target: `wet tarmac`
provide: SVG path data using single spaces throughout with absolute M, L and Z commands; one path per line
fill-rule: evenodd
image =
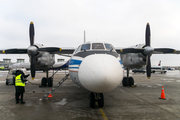
M 129 120 L 158 120 L 180 120 L 180 75 L 179 71 L 169 71 L 165 74 L 156 73 L 152 75 L 151 79 L 147 79 L 146 74 L 136 73 L 137 74 L 131 73 L 129 74 L 135 79 L 135 83 L 138 87 L 122 87 L 122 83 L 114 90 L 110 92 L 104 94 L 105 104 L 103 108 L 99 108 L 91 109 L 89 106 L 89 92 L 76 86 L 70 79 L 66 80 L 52 95 L 53 97 L 45 101 L 40 100 L 49 90 L 51 88 L 39 88 L 41 78 L 45 76 L 45 73 L 41 72 L 37 72 L 35 81 L 29 80 L 30 81 L 26 86 L 26 91 L 24 95 L 24 100 L 27 104 L 16 104 L 15 99 L 15 89 L 13 85 L 5 85 L 5 80 L 7 73 L 6 71 L 0 71 L 0 119 L 3 120 L 67 120 Z M 56 85 L 65 74 L 64 72 L 58 72 L 54 78 L 54 85 Z M 164 86 L 166 100 L 159 99 L 161 92 L 162 86 Z M 33 84 L 29 83 L 32 82 Z

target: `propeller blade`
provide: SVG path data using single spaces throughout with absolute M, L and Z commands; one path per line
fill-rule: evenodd
M 147 46 L 151 46 L 150 39 L 151 34 L 150 33 L 150 28 L 149 23 L 147 23 L 146 30 L 145 38 L 146 42 L 145 45 Z
M 36 58 L 33 54 L 31 57 L 31 67 L 30 65 L 31 69 L 31 76 L 34 81 L 35 75 L 35 71 L 36 67 L 35 69 L 36 63 Z
M 173 53 L 177 51 L 175 49 L 167 48 L 154 48 L 154 51 L 158 52 L 167 53 Z
M 147 60 L 146 64 L 146 68 L 147 78 L 150 79 L 151 75 L 151 65 L 150 56 L 148 54 L 146 60 Z
M 32 21 L 30 24 L 29 32 L 30 40 L 30 45 L 34 45 L 34 25 Z
M 27 54 L 27 49 L 18 49 L 14 48 L 16 49 L 9 49 L 1 51 L 0 52 L 1 53 L 14 54 Z

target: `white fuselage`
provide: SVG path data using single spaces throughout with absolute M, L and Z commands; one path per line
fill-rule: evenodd
M 103 50 L 95 50 L 89 49 L 91 50 L 84 51 L 84 50 L 77 52 L 74 53 L 70 60 L 69 66 L 69 70 L 70 76 L 73 82 L 74 82 L 80 86 L 92 92 L 98 93 L 102 93 L 110 91 L 114 89 L 119 85 L 123 78 L 123 68 L 122 63 L 119 56 L 116 52 L 117 51 L 110 51 L 105 49 Z

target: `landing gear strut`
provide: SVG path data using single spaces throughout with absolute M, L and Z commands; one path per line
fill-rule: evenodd
M 91 92 L 90 95 L 90 106 L 91 108 L 95 108 L 95 103 L 97 102 L 99 107 L 102 108 L 104 105 L 104 98 L 103 93 L 95 93 Z
M 134 79 L 131 77 L 129 77 L 129 68 L 127 68 L 127 77 L 124 77 L 122 81 L 122 83 L 124 87 L 129 86 L 135 85 L 134 84 Z

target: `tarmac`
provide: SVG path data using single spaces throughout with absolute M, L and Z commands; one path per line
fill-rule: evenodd
M 180 120 L 180 72 L 176 70 L 177 71 L 169 71 L 165 74 L 156 73 L 151 75 L 151 79 L 147 79 L 146 74 L 137 73 L 135 74 L 130 71 L 130 74 L 134 79 L 137 87 L 123 87 L 121 83 L 116 89 L 107 93 L 104 93 L 104 100 L 105 104 L 103 108 L 97 108 L 93 109 L 89 107 L 89 92 L 85 90 L 80 88 L 71 81 L 69 77 L 52 95 L 53 97 L 46 99 L 48 100 L 42 101 L 41 98 L 51 89 L 47 87 L 45 88 L 39 88 L 41 78 L 45 76 L 45 73 L 41 72 L 37 72 L 34 82 L 30 77 L 29 80 L 30 82 L 26 84 L 24 98 L 25 104 L 16 104 L 15 97 L 15 89 L 13 85 L 6 85 L 5 80 L 7 75 L 7 71 L 0 71 L 0 119 L 3 120 L 68 120 L 171 120 Z M 54 77 L 54 86 L 65 76 L 65 72 L 58 72 Z M 162 86 L 164 86 L 166 100 L 159 99 L 161 95 Z

